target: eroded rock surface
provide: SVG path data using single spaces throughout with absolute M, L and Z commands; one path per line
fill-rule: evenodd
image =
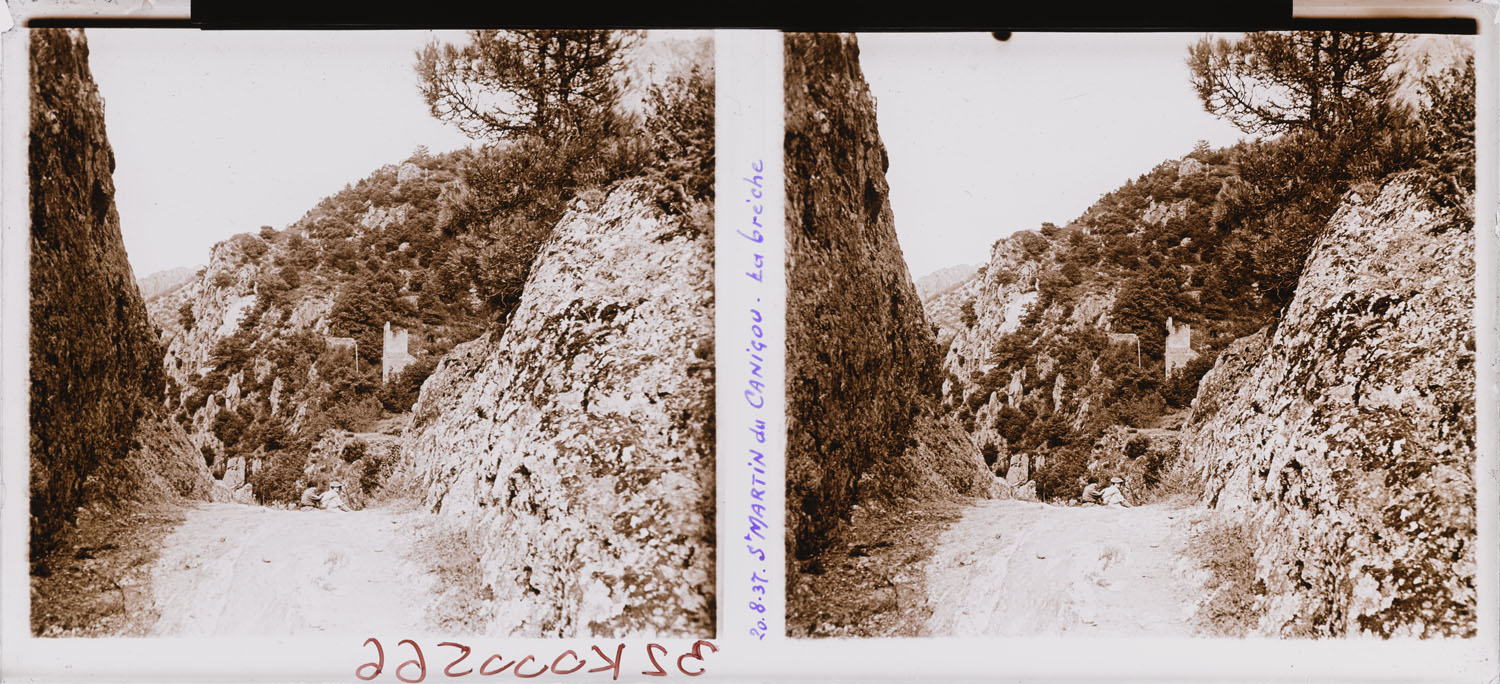
M 1472 472 L 1475 453 L 1474 258 L 1472 225 L 1456 225 L 1439 217 L 1419 193 L 1397 180 L 1366 204 L 1350 200 L 1334 217 L 1307 264 L 1295 296 L 1277 326 L 1230 348 L 1203 382 L 1194 405 L 1194 421 L 1203 423 L 1183 448 L 1207 479 L 1206 499 L 1221 509 L 1240 511 L 1254 523 L 1258 579 L 1266 588 L 1259 600 L 1261 633 L 1290 636 L 1374 634 L 1428 636 L 1473 635 L 1475 628 L 1475 493 Z
M 701 635 L 711 633 L 714 578 L 712 237 L 659 212 L 642 198 L 652 196 L 642 181 L 620 186 L 594 211 L 575 204 L 545 244 L 505 330 L 455 348 L 427 380 L 403 440 L 403 456 L 422 475 L 427 505 L 480 531 L 483 578 L 493 592 L 497 630 L 519 636 Z

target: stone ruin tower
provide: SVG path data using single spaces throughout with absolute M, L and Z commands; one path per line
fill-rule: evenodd
M 1174 325 L 1174 320 L 1170 316 L 1166 322 L 1166 330 L 1167 334 L 1164 357 L 1166 378 L 1170 379 L 1176 370 L 1184 367 L 1200 355 L 1191 348 L 1191 328 L 1189 324 Z
M 389 321 L 384 325 L 382 359 L 382 382 L 389 382 L 389 380 L 415 361 L 414 357 L 408 353 L 408 330 L 397 328 L 394 332 Z

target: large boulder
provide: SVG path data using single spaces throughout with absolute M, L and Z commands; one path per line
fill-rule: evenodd
M 1308 260 L 1294 297 L 1276 326 L 1230 348 L 1203 382 L 1194 406 L 1195 429 L 1183 448 L 1206 481 L 1206 501 L 1252 522 L 1257 577 L 1265 591 L 1257 598 L 1261 632 L 1273 635 L 1469 636 L 1475 633 L 1475 420 L 1474 239 L 1472 226 L 1442 218 L 1420 192 L 1397 180 L 1368 203 L 1351 198 L 1335 215 Z
M 106 136 L 103 103 L 88 67 L 88 47 L 82 30 L 31 30 L 29 179 L 31 224 L 30 247 L 30 476 L 31 554 L 43 554 L 83 500 L 85 480 L 102 464 L 126 458 L 133 444 L 137 426 L 164 391 L 161 351 L 125 252 L 114 202 L 114 157 Z
M 483 579 L 495 596 L 496 630 L 519 636 L 551 637 L 652 635 L 685 636 L 712 633 L 714 597 L 714 450 L 712 238 L 646 202 L 657 190 L 638 180 L 616 188 L 595 211 L 575 204 L 543 247 L 504 331 L 456 348 L 427 379 L 403 439 L 403 458 L 422 476 L 427 506 L 476 531 Z

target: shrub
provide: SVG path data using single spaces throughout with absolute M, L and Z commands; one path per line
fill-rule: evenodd
M 193 311 L 192 300 L 185 300 L 178 310 L 178 320 L 184 331 L 190 331 L 194 328 L 196 321 Z
M 1078 498 L 1081 494 L 1082 487 L 1078 480 L 1087 473 L 1087 452 L 1080 448 L 1069 447 L 1048 451 L 1044 466 L 1034 473 L 1033 478 L 1036 482 L 1038 496 L 1045 500 Z
M 1000 408 L 996 417 L 995 430 L 1006 439 L 1008 444 L 1016 445 L 1020 444 L 1031 421 L 1032 417 L 1021 410 L 1007 405 Z
M 986 442 L 981 448 L 981 453 L 987 466 L 993 467 L 998 458 L 998 447 L 992 442 Z
M 362 432 L 381 418 L 381 408 L 377 399 L 369 394 L 357 394 L 329 407 L 325 412 L 334 427 L 352 432 Z
M 439 360 L 440 353 L 432 352 L 414 362 L 381 386 L 376 395 L 385 409 L 393 413 L 402 413 L 410 410 L 419 396 L 422 384 L 435 368 Z
M 1421 130 L 1425 133 L 1418 169 L 1427 184 L 1429 198 L 1459 219 L 1469 219 L 1468 199 L 1475 189 L 1475 155 L 1474 132 L 1476 113 L 1474 57 L 1470 54 L 1462 64 L 1455 64 L 1439 73 L 1428 76 L 1421 84 L 1430 105 L 1421 110 L 1418 116 Z
M 1143 452 L 1144 458 L 1142 472 L 1142 482 L 1146 488 L 1155 488 L 1162 480 L 1163 469 L 1171 453 L 1161 450 Z
M 247 426 L 247 420 L 237 411 L 225 409 L 219 412 L 216 416 L 211 427 L 211 431 L 224 445 L 228 449 L 238 444 Z
M 671 213 L 681 213 L 693 203 L 711 198 L 713 193 L 715 152 L 714 111 L 714 76 L 695 65 L 688 72 L 677 75 L 662 84 L 653 85 L 647 99 L 650 110 L 644 121 L 644 134 L 653 152 L 654 162 L 646 175 L 674 189 L 674 195 L 661 203 L 663 209 Z
M 1257 596 L 1265 593 L 1264 586 L 1255 579 L 1254 536 L 1247 523 L 1223 519 L 1210 521 L 1195 528 L 1188 547 L 1190 553 L 1210 575 L 1205 585 L 1211 592 L 1209 598 L 1199 604 L 1195 619 L 1211 636 L 1244 637 L 1256 627 L 1260 617 Z
M 1032 259 L 1039 257 L 1047 248 L 1049 244 L 1048 240 L 1034 231 L 1023 230 L 1017 232 L 1012 238 L 1026 257 Z
M 244 243 L 243 252 L 248 262 L 256 262 L 268 252 L 268 246 L 266 242 L 252 236 Z
M 977 413 L 978 410 L 988 402 L 991 394 L 980 388 L 968 395 L 965 402 L 968 414 L 972 415 Z
M 1149 437 L 1145 435 L 1136 435 L 1126 443 L 1125 454 L 1127 458 L 1134 459 L 1147 454 L 1150 449 L 1151 441 Z
M 1204 354 L 1191 361 L 1172 375 L 1165 384 L 1161 394 L 1168 404 L 1176 408 L 1188 407 L 1196 396 L 1199 383 L 1203 375 L 1213 368 L 1216 358 L 1216 354 Z
M 363 440 L 356 439 L 344 445 L 340 455 L 341 460 L 346 463 L 352 463 L 366 457 L 368 452 L 367 445 Z
M 381 459 L 377 458 L 372 454 L 367 454 L 360 463 L 359 476 L 359 484 L 361 492 L 367 495 L 371 493 L 379 486 L 381 479 L 382 463 Z
M 975 301 L 971 299 L 963 302 L 960 308 L 960 318 L 966 328 L 973 328 L 977 321 L 977 316 L 975 312 Z
M 1153 426 L 1157 418 L 1161 417 L 1166 405 L 1160 394 L 1153 390 L 1149 392 L 1132 397 L 1115 408 L 1116 414 L 1123 423 L 1133 428 L 1148 428 Z
M 1045 418 L 1041 418 L 1034 422 L 1031 428 L 1033 443 L 1040 446 L 1053 447 L 1059 447 L 1068 443 L 1072 435 L 1069 423 L 1064 417 L 1056 414 L 1049 414 Z
M 303 474 L 306 463 L 306 452 L 300 449 L 286 449 L 268 454 L 259 469 L 252 469 L 250 480 L 256 497 L 262 504 L 297 502 L 304 486 Z

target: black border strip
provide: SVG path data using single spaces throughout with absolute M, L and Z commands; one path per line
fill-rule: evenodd
M 534 3 L 524 7 L 509 3 L 476 5 L 358 2 L 350 0 L 266 0 L 259 2 L 223 0 L 192 0 L 190 19 L 176 19 L 93 16 L 50 16 L 29 19 L 28 27 L 141 28 L 189 28 L 231 30 L 543 28 L 749 28 L 809 31 L 1052 31 L 1061 32 L 1315 30 L 1367 31 L 1477 35 L 1477 20 L 1469 17 L 1379 17 L 1301 18 L 1292 16 L 1292 1 L 1217 3 L 1206 0 L 1151 0 L 1147 2 L 1076 0 L 1065 3 L 1030 3 L 959 10 L 902 4 L 877 9 L 867 6 L 848 19 L 807 22 L 804 14 L 789 22 L 784 15 L 752 5 L 723 5 L 712 8 L 606 7 L 565 13 L 555 4 Z
M 67 16 L 30 17 L 25 23 L 26 28 L 136 28 L 140 29 L 163 28 L 201 28 L 187 19 L 92 16 L 71 17 Z

